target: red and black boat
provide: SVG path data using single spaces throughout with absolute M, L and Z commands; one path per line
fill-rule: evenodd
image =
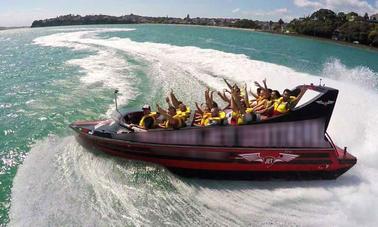
M 310 85 L 301 85 L 292 91 L 298 94 L 300 89 L 306 89 L 306 93 L 310 91 L 316 95 L 306 102 L 299 104 L 289 113 L 248 125 L 230 126 L 194 127 L 190 125 L 184 128 L 176 129 L 153 129 L 146 131 L 133 131 L 127 125 L 133 123 L 137 125 L 143 114 L 140 110 L 119 115 L 116 119 L 93 121 L 79 121 L 69 125 L 76 133 L 77 140 L 84 146 L 90 149 L 96 149 L 114 156 L 154 163 L 164 166 L 174 173 L 185 176 L 192 177 L 227 179 L 266 179 L 270 178 L 335 179 L 356 164 L 356 158 L 347 152 L 346 148 L 342 149 L 336 146 L 326 132 L 337 98 L 338 90 L 329 87 Z

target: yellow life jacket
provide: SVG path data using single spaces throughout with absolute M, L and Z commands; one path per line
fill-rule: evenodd
M 209 124 L 209 120 L 211 117 L 211 113 L 209 112 L 207 112 L 203 114 L 202 117 L 200 124 L 201 126 L 205 126 Z
M 226 113 L 224 111 L 220 111 L 218 117 L 213 117 L 212 118 L 211 113 L 208 113 L 206 117 L 202 119 L 201 124 L 202 126 L 206 126 L 211 124 L 215 122 L 216 122 L 217 125 L 220 125 L 225 118 L 226 117 Z
M 240 125 L 241 125 L 245 124 L 244 120 L 242 116 L 239 116 L 237 120 L 237 124 Z
M 188 119 L 190 117 L 190 113 L 191 113 L 190 107 L 186 107 L 186 110 L 184 111 L 182 111 L 179 109 L 176 110 L 176 113 L 181 116 L 184 120 Z
M 143 128 L 145 127 L 145 122 L 144 122 L 146 118 L 151 117 L 152 117 L 152 118 L 154 122 L 153 126 L 154 125 L 155 127 L 156 123 L 156 119 L 157 113 L 155 112 L 150 112 L 152 113 L 143 116 L 139 123 L 139 126 Z
M 252 108 L 246 108 L 246 112 L 248 113 L 252 113 L 254 109 Z
M 231 115 L 231 119 L 229 119 L 229 124 L 232 125 L 242 125 L 244 124 L 244 120 L 242 115 L 240 113 L 232 111 Z
M 283 97 L 279 98 L 274 104 L 274 111 L 276 112 L 283 113 L 287 113 L 289 110 L 289 108 L 288 108 L 291 103 L 292 102 L 297 98 L 294 96 L 290 96 L 289 102 L 288 100 L 287 102 L 283 101 Z

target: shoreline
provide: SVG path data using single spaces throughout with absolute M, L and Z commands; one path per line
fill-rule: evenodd
M 235 30 L 252 32 L 269 33 L 267 34 L 280 35 L 290 37 L 294 37 L 325 42 L 334 44 L 342 46 L 346 46 L 359 49 L 375 52 L 378 53 L 378 48 L 376 47 L 366 45 L 362 44 L 354 44 L 346 41 L 336 40 L 321 37 L 305 35 L 296 33 L 282 33 L 265 30 L 258 29 L 242 28 L 237 27 L 219 26 L 204 25 L 190 24 L 175 24 L 153 23 L 138 23 L 136 24 L 89 24 L 94 26 L 99 25 L 160 25 L 179 26 L 186 27 L 184 26 L 196 27 L 217 28 L 222 29 Z M 44 28 L 42 27 L 31 27 L 24 26 L 20 27 L 16 27 L 1 29 L 0 30 L 1 31 L 13 29 L 32 28 Z M 89 26 L 87 25 L 68 25 L 48 26 L 44 27 L 51 27 L 74 26 Z
M 329 39 L 321 37 L 311 36 L 301 34 L 293 33 L 281 33 L 264 30 L 257 29 L 241 28 L 236 27 L 218 26 L 205 25 L 185 24 L 167 24 L 147 23 L 139 23 L 142 25 L 162 25 L 179 26 L 186 27 L 184 26 L 196 27 L 217 28 L 222 29 L 233 30 L 237 30 L 251 32 L 267 33 L 268 34 L 278 35 L 290 37 L 294 37 L 312 40 L 320 41 L 335 44 L 342 46 L 346 46 L 370 51 L 374 52 L 378 52 L 378 48 L 375 47 L 362 44 L 355 44 L 345 41 Z M 132 24 L 135 25 L 140 25 L 138 24 Z M 103 24 L 98 24 L 101 25 L 105 25 Z
M 233 30 L 238 30 L 242 31 L 255 32 L 265 33 L 269 34 L 278 35 L 290 37 L 295 37 L 325 42 L 335 44 L 342 46 L 346 46 L 353 47 L 359 49 L 370 50 L 368 51 L 378 52 L 378 48 L 375 47 L 362 44 L 355 44 L 345 41 L 329 39 L 321 37 L 311 36 L 301 34 L 293 33 L 281 33 L 264 30 L 255 29 L 241 28 L 234 27 L 218 26 L 198 25 L 188 25 L 182 24 L 182 26 L 196 26 L 200 27 L 217 28 Z M 170 25 L 172 24 L 168 24 L 166 25 Z
M 336 44 L 342 46 L 347 46 L 359 49 L 370 50 L 368 51 L 378 52 L 378 48 L 376 47 L 370 46 L 363 44 L 355 44 L 345 41 L 329 39 L 321 37 L 311 36 L 300 34 L 291 33 L 287 34 L 283 33 L 277 33 L 265 31 L 261 31 L 261 32 L 275 34 L 280 35 L 289 36 L 307 39 L 320 41 L 329 43 Z
M 15 29 L 30 28 L 29 26 L 20 26 L 18 27 L 0 27 L 0 31 L 11 30 Z

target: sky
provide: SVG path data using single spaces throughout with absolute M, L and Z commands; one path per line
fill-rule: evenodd
M 52 0 L 0 0 L 0 27 L 19 26 L 30 26 L 33 20 L 50 18 L 67 14 L 78 14 L 82 15 L 97 14 L 102 14 L 118 16 L 132 13 L 145 16 L 167 16 L 184 18 L 188 13 L 192 17 L 216 17 L 239 18 L 268 21 L 270 20 L 277 21 L 281 18 L 286 22 L 290 22 L 291 19 L 309 15 L 316 10 L 322 8 L 327 8 L 339 13 L 339 11 L 348 12 L 353 11 L 363 15 L 366 11 L 369 15 L 378 13 L 378 0 Z

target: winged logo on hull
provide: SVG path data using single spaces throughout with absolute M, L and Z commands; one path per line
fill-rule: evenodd
M 278 155 L 272 155 L 262 156 L 261 153 L 248 153 L 246 154 L 240 154 L 239 153 L 238 158 L 243 159 L 249 162 L 260 162 L 265 164 L 269 166 L 269 167 L 274 164 L 278 162 L 289 162 L 293 160 L 298 157 L 299 157 L 299 155 L 283 153 L 278 153 Z
M 315 102 L 318 103 L 318 104 L 326 106 L 332 104 L 336 102 L 334 101 L 330 101 L 332 100 L 325 101 L 319 100 Z
M 261 158 L 260 153 L 251 153 L 247 154 L 239 154 L 238 156 L 250 162 L 254 161 L 257 162 L 261 162 L 265 161 Z

